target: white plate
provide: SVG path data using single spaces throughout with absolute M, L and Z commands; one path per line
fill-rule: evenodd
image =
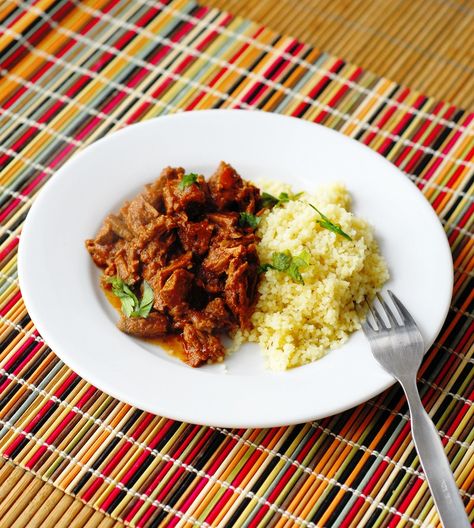
M 91 145 L 63 166 L 45 187 L 33 205 L 23 228 L 19 252 L 20 285 L 27 308 L 40 333 L 56 353 L 75 371 L 91 383 L 115 397 L 148 411 L 183 421 L 219 426 L 261 427 L 298 423 L 340 412 L 370 398 L 390 386 L 394 380 L 375 363 L 362 332 L 355 333 L 346 344 L 315 363 L 282 373 L 264 371 L 261 355 L 256 345 L 247 345 L 226 360 L 226 369 L 221 365 L 193 369 L 176 360 L 159 348 L 129 337 L 114 327 L 118 315 L 107 303 L 98 285 L 99 274 L 84 247 L 84 239 L 94 236 L 106 214 L 117 209 L 124 200 L 137 194 L 144 184 L 155 179 L 164 166 L 183 166 L 189 171 L 210 175 L 221 159 L 230 162 L 246 179 L 271 178 L 293 183 L 295 189 L 311 190 L 319 183 L 337 180 L 345 182 L 353 196 L 355 213 L 366 218 L 373 224 L 392 277 L 388 285 L 404 302 L 418 322 L 428 347 L 438 334 L 447 313 L 452 291 L 452 261 L 445 234 L 433 210 L 415 186 L 390 163 L 361 144 L 329 129 L 300 120 L 262 112 L 212 110 L 184 113 L 163 117 L 128 127 Z

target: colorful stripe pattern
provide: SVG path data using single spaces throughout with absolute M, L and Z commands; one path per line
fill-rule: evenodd
M 474 520 L 474 497 L 473 252 L 473 220 L 474 114 L 434 100 L 246 20 L 184 0 L 122 2 L 118 0 L 38 0 L 27 2 L 7 0 L 0 7 L 2 26 L 1 48 L 0 185 L 0 326 L 0 451 L 7 458 L 116 518 L 136 527 L 179 526 L 264 527 L 434 527 L 440 525 L 410 438 L 407 410 L 401 391 L 396 387 L 348 412 L 319 421 L 286 428 L 234 430 L 194 426 L 147 414 L 109 397 L 82 380 L 56 357 L 38 334 L 25 309 L 18 286 L 16 252 L 24 218 L 42 186 L 78 149 L 127 124 L 171 112 L 195 109 L 229 107 L 274 111 L 321 123 L 361 141 L 392 161 L 421 189 L 438 214 L 446 230 L 452 248 L 455 270 L 454 296 L 448 318 L 437 341 L 427 355 L 418 378 L 423 401 L 439 429 L 470 516 Z

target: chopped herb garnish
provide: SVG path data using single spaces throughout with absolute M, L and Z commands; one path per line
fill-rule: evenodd
M 285 252 L 283 253 L 274 253 L 272 256 L 272 264 L 273 268 L 279 271 L 286 271 L 289 267 L 292 261 L 292 256 L 290 252 Z
M 272 265 L 267 263 L 268 264 L 260 264 L 257 269 L 257 273 L 265 273 L 268 269 L 272 269 Z
M 266 192 L 262 192 L 261 198 L 263 207 L 270 208 L 270 209 L 276 206 L 279 206 L 292 200 L 296 200 L 303 194 L 302 192 L 295 194 L 290 194 L 285 192 L 281 192 L 278 197 L 276 197 Z
M 145 281 L 143 281 L 143 289 L 142 298 L 140 301 L 128 285 L 119 277 L 116 276 L 106 279 L 112 286 L 112 293 L 120 299 L 122 311 L 126 317 L 138 317 L 147 318 L 153 305 L 154 297 L 153 291 L 150 285 Z
M 261 218 L 257 216 L 247 212 L 241 212 L 239 218 L 239 226 L 244 227 L 248 226 L 254 229 L 256 229 L 261 220 Z
M 300 255 L 293 257 L 289 251 L 278 253 L 273 253 L 272 258 L 272 263 L 261 264 L 258 269 L 259 273 L 265 272 L 269 269 L 273 269 L 285 273 L 291 277 L 293 281 L 301 284 L 305 284 L 303 278 L 299 269 L 309 265 L 309 254 L 307 251 L 303 251 Z
M 353 240 L 348 234 L 344 232 L 339 224 L 335 224 L 332 222 L 322 213 L 314 206 L 309 203 L 307 204 L 319 214 L 321 218 L 316 220 L 316 221 L 320 226 L 333 232 L 349 240 Z
M 183 175 L 182 179 L 179 184 L 179 188 L 182 190 L 186 189 L 188 187 L 193 184 L 197 182 L 198 176 L 198 175 L 194 173 L 189 173 L 191 174 L 187 174 Z

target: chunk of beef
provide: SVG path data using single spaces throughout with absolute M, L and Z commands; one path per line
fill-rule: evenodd
M 155 300 L 154 307 L 160 311 L 163 307 L 161 300 L 160 293 L 166 282 L 176 270 L 189 270 L 193 267 L 192 252 L 188 252 L 171 261 L 166 267 L 159 268 L 157 272 L 153 263 L 149 267 L 148 265 L 143 267 L 143 276 L 151 286 L 154 292 L 154 296 Z
M 128 284 L 135 284 L 140 278 L 140 263 L 138 253 L 133 243 L 124 242 L 119 249 L 115 250 L 113 262 L 115 266 L 115 273 L 108 273 L 110 274 L 117 275 Z
M 113 215 L 109 215 L 105 220 L 94 239 L 86 240 L 86 247 L 96 265 L 102 268 L 109 266 L 112 263 L 118 243 L 123 236 L 122 235 L 127 233 L 127 229 L 117 216 Z
M 253 214 L 256 210 L 260 197 L 260 190 L 248 182 L 244 182 L 240 176 L 232 166 L 222 161 L 217 170 L 211 177 L 208 183 L 211 196 L 217 207 L 218 211 L 245 211 Z
M 190 251 L 199 256 L 203 256 L 207 253 L 214 230 L 214 227 L 207 219 L 199 222 L 192 222 L 187 219 L 187 217 L 181 217 L 179 223 L 178 234 L 181 244 L 186 251 Z
M 193 366 L 222 359 L 225 351 L 216 334 L 248 326 L 256 295 L 258 256 L 256 250 L 257 238 L 253 230 L 239 225 L 239 214 L 244 211 L 255 213 L 260 202 L 259 190 L 243 180 L 230 165 L 222 163 L 207 185 L 202 175 L 186 186 L 182 185 L 184 168 L 166 168 L 155 182 L 147 186 L 144 192 L 125 204 L 117 215 L 109 215 L 94 239 L 86 241 L 86 246 L 95 263 L 104 269 L 104 277 L 116 275 L 129 284 L 136 285 L 145 279 L 152 287 L 154 295 L 153 307 L 147 318 L 122 318 L 117 326 L 124 332 L 140 337 L 158 337 L 170 332 L 178 334 L 183 343 L 187 363 Z
M 127 317 L 123 316 L 118 323 L 117 326 L 120 330 L 126 333 L 137 337 L 148 338 L 156 338 L 164 335 L 168 332 L 169 326 L 168 320 L 166 316 L 157 312 L 150 312 L 147 318 Z
M 208 303 L 204 310 L 189 310 L 188 318 L 190 323 L 199 330 L 211 333 L 217 331 L 221 332 L 235 328 L 236 324 L 223 299 L 218 297 Z
M 225 354 L 225 350 L 218 337 L 206 332 L 201 331 L 189 324 L 184 326 L 183 332 L 181 336 L 186 357 L 186 363 L 193 367 L 197 367 L 208 362 L 214 362 L 222 359 Z
M 255 233 L 247 228 L 241 228 L 238 224 L 239 213 L 212 213 L 207 215 L 210 221 L 216 225 L 216 229 L 215 234 L 212 240 L 212 246 L 217 247 L 224 247 L 228 248 L 255 243 L 256 239 Z
M 218 211 L 234 210 L 238 210 L 237 195 L 243 184 L 242 179 L 231 165 L 221 162 L 216 172 L 210 178 L 208 183 L 212 199 L 216 204 Z
M 134 199 L 122 208 L 121 213 L 126 223 L 129 230 L 135 235 L 139 235 L 142 230 L 149 224 L 159 216 L 158 211 L 144 199 L 144 198 L 141 194 Z
M 104 268 L 108 266 L 114 247 L 112 244 L 103 245 L 99 244 L 93 239 L 88 239 L 90 240 L 86 240 L 85 245 L 87 250 L 91 256 L 95 265 L 101 268 Z
M 118 215 L 110 214 L 106 219 L 106 223 L 110 223 L 109 224 L 118 237 L 127 240 L 133 240 L 133 234 L 127 226 L 122 216 Z
M 166 214 L 170 214 L 184 211 L 191 217 L 195 217 L 205 210 L 206 205 L 209 201 L 209 192 L 207 184 L 203 176 L 198 176 L 197 181 L 183 188 L 181 184 L 184 174 L 184 169 L 180 168 L 174 169 L 169 167 L 161 174 L 164 179 L 163 192 L 163 197 Z
M 159 295 L 155 300 L 154 306 L 158 309 L 162 311 L 165 309 L 172 309 L 176 307 L 187 306 L 188 297 L 194 276 L 192 273 L 183 269 L 176 269 L 166 281 L 160 290 Z
M 152 183 L 145 186 L 145 190 L 143 194 L 144 199 L 158 211 L 158 212 L 163 213 L 165 212 L 163 191 L 164 185 L 166 181 L 166 176 L 162 175 Z
M 207 217 L 210 221 L 218 226 L 225 231 L 232 230 L 236 229 L 238 225 L 239 213 L 233 212 L 228 212 L 226 213 L 208 213 Z
M 232 248 L 222 247 L 218 245 L 212 245 L 208 254 L 199 268 L 198 275 L 200 285 L 208 292 L 213 294 L 217 294 L 223 291 L 226 278 L 226 274 L 232 260 L 237 257 L 242 255 L 245 250 L 242 245 Z
M 171 218 L 165 215 L 161 215 L 153 220 L 141 230 L 140 234 L 136 239 L 135 244 L 139 252 L 140 260 L 146 269 L 146 277 L 153 277 L 166 263 L 169 258 L 170 250 L 176 240 L 176 222 Z
M 224 289 L 224 298 L 227 305 L 236 319 L 237 319 L 241 328 L 248 327 L 252 308 L 256 297 L 256 289 L 258 278 L 256 264 L 251 262 L 251 260 L 233 259 L 230 264 Z

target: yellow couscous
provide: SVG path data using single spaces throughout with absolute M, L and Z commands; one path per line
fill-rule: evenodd
M 342 344 L 352 332 L 360 327 L 358 314 L 366 299 L 371 300 L 389 277 L 386 264 L 379 252 L 372 227 L 364 220 L 353 215 L 350 211 L 351 199 L 348 191 L 343 184 L 332 184 L 318 188 L 312 195 L 307 193 L 265 212 L 258 227 L 257 233 L 261 240 L 258 246 L 258 252 L 261 264 L 270 263 L 275 253 L 288 251 L 292 255 L 307 254 L 308 264 L 300 269 L 304 284 L 296 282 L 287 274 L 274 269 L 267 269 L 259 285 L 259 298 L 251 320 L 253 326 L 252 330 L 238 331 L 235 336 L 236 346 L 245 341 L 255 342 L 261 345 L 264 352 L 267 367 L 272 370 L 284 370 L 311 362 L 320 358 L 327 352 Z M 323 227 L 316 220 L 321 218 L 307 203 L 315 205 L 323 214 L 353 239 L 349 240 Z M 281 192 L 291 193 L 290 187 L 276 182 L 265 182 L 260 186 L 266 191 L 276 196 Z

